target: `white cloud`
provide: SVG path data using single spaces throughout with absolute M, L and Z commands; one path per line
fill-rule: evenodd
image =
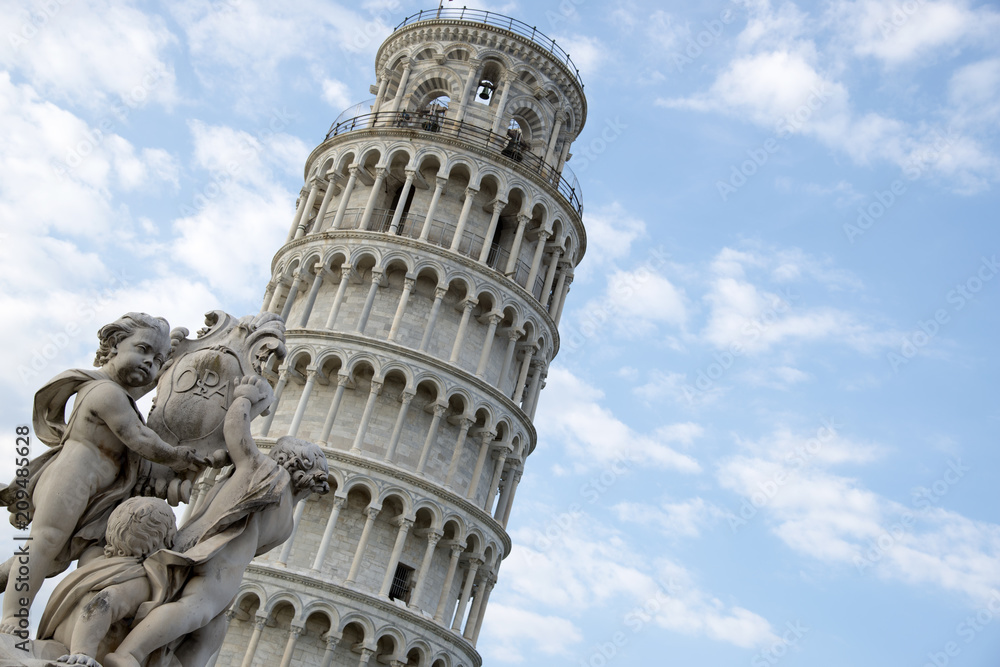
M 0 43 L 0 66 L 22 71 L 36 87 L 55 99 L 92 107 L 123 102 L 131 106 L 141 106 L 151 100 L 170 107 L 177 101 L 175 74 L 166 52 L 177 40 L 161 18 L 141 11 L 127 0 L 77 0 L 73 2 L 40 3 L 31 9 L 33 21 L 27 11 L 5 11 L 0 14 L 0 31 L 5 37 Z
M 688 441 L 695 436 L 690 427 L 644 435 L 635 432 L 600 403 L 603 393 L 559 366 L 551 368 L 547 382 L 548 390 L 542 394 L 545 409 L 539 410 L 536 424 L 540 437 L 562 444 L 577 470 L 581 471 L 597 467 L 614 465 L 616 461 L 624 461 L 625 466 L 641 465 L 692 473 L 701 471 L 697 460 L 674 449 L 667 443 Z
M 698 537 L 704 525 L 715 522 L 725 514 L 722 510 L 699 496 L 679 503 L 663 503 L 658 506 L 645 503 L 624 502 L 617 504 L 613 508 L 620 520 L 655 527 L 669 538 L 686 537 Z
M 492 662 L 523 663 L 525 650 L 523 646 L 530 643 L 532 651 L 551 656 L 563 656 L 569 653 L 572 646 L 584 640 L 580 629 L 570 620 L 556 616 L 544 615 L 525 609 L 494 602 L 489 605 L 489 623 L 485 624 L 479 644 L 481 653 Z
M 329 104 L 334 110 L 341 111 L 345 109 L 351 105 L 353 100 L 350 90 L 346 84 L 338 80 L 334 79 L 324 78 L 321 83 L 323 100 Z
M 615 202 L 609 205 L 585 212 L 584 220 L 587 230 L 587 263 L 606 262 L 624 258 L 628 255 L 634 242 L 646 234 L 645 222 L 630 215 L 619 202 Z

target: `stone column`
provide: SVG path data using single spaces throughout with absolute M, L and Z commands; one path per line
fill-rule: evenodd
M 553 249 L 552 256 L 548 265 L 547 271 L 539 301 L 543 308 L 548 308 L 549 296 L 552 290 L 555 275 L 557 266 L 562 253 L 562 248 L 558 247 Z
M 495 437 L 495 433 L 486 431 L 481 434 L 481 445 L 477 460 L 466 496 L 467 499 L 473 499 L 477 491 L 479 482 L 486 459 Z
M 376 294 L 378 287 L 382 284 L 383 271 L 374 268 L 371 273 L 371 282 L 369 291 L 361 314 L 356 329 L 357 332 L 363 334 L 368 320 L 370 316 Z
M 349 179 L 340 197 L 335 217 L 331 225 L 331 229 L 335 230 L 339 229 L 342 223 L 346 209 L 354 188 L 356 184 L 360 166 L 356 165 L 352 165 L 348 167 L 349 173 Z
M 323 282 L 324 275 L 330 273 L 321 265 L 316 267 L 312 283 L 302 315 L 299 321 L 299 328 L 306 328 L 318 294 L 319 289 Z
M 526 414 L 530 413 L 532 404 L 534 399 L 537 395 L 543 367 L 542 363 L 535 360 L 532 365 L 534 371 L 531 375 L 531 380 L 528 385 L 525 398 L 522 404 L 522 411 Z
M 547 239 L 551 236 L 550 232 L 542 229 L 539 233 L 537 243 L 529 273 L 525 287 L 529 292 L 533 293 L 533 286 L 539 271 Z
M 487 500 L 484 506 L 484 511 L 489 512 L 495 498 L 504 465 L 511 450 L 509 445 L 498 451 L 500 452 L 495 466 L 493 475 L 487 495 Z
M 373 105 L 373 112 L 377 113 L 382 105 L 389 80 L 391 77 L 391 71 L 387 69 L 382 69 L 378 89 L 375 101 Z
M 476 623 L 479 617 L 485 599 L 487 583 L 492 577 L 492 573 L 487 571 L 482 573 L 479 579 L 471 608 L 465 626 L 463 637 L 470 641 L 476 629 Z
M 538 371 L 540 377 L 540 381 L 530 394 L 529 397 L 529 409 L 527 413 L 529 418 L 533 421 L 535 416 L 541 392 L 545 385 L 545 381 L 547 377 L 547 366 L 543 364 Z
M 379 194 L 387 174 L 387 169 L 383 167 L 376 167 L 376 177 L 370 191 L 369 197 L 360 222 L 358 226 L 358 230 L 368 230 L 375 202 Z
M 327 178 L 327 186 L 325 192 L 315 219 L 316 223 L 312 233 L 317 233 L 322 231 L 323 222 L 336 185 L 332 171 Z
M 526 385 L 527 377 L 533 355 L 537 349 L 533 344 L 526 347 L 524 357 L 515 387 L 515 391 L 512 399 L 514 403 L 520 405 Z
M 461 122 L 464 118 L 467 107 L 470 102 L 469 98 L 474 85 L 479 79 L 482 66 L 482 61 L 477 58 L 473 58 L 468 61 L 470 67 L 468 79 L 467 77 L 462 95 L 459 101 L 459 107 L 456 116 L 456 121 Z
M 279 667 L 290 667 L 294 651 L 295 645 L 299 636 L 304 629 L 304 627 L 302 626 L 291 624 L 289 633 L 282 659 Z
M 341 274 L 340 281 L 337 292 L 324 328 L 328 330 L 332 330 L 334 326 L 339 313 L 350 276 L 351 272 L 351 267 L 345 263 L 341 268 Z
M 350 377 L 346 375 L 338 375 L 336 382 L 335 380 L 336 387 L 335 394 L 330 407 L 326 416 L 322 432 L 320 437 L 320 441 L 325 444 L 329 444 L 329 437 L 345 390 L 350 381 Z
M 434 326 L 436 322 L 442 301 L 447 292 L 447 288 L 443 287 L 437 287 L 435 291 L 435 298 L 421 342 L 419 351 L 425 352 L 430 341 Z
M 265 311 L 275 313 L 277 310 L 283 290 L 282 289 L 283 287 L 290 286 L 291 282 L 287 277 L 283 276 L 276 279 L 270 300 L 266 306 Z
M 555 119 L 553 128 L 548 145 L 545 157 L 545 163 L 555 170 L 554 153 L 560 130 L 562 125 L 566 119 L 566 113 L 560 109 L 555 115 Z
M 477 260 L 481 263 L 486 264 L 488 260 L 489 255 L 501 211 L 508 201 L 498 198 L 493 200 L 492 205 L 493 206 L 492 213 L 485 237 L 484 245 Z
M 279 370 L 279 377 L 274 392 L 274 400 L 269 409 L 269 413 L 261 426 L 260 434 L 263 438 L 267 436 L 277 410 L 281 395 L 287 383 L 289 372 L 285 367 Z
M 361 655 L 359 661 L 359 667 L 365 667 L 368 663 L 371 657 L 374 653 L 374 650 L 367 648 L 361 649 Z
M 396 335 L 404 315 L 408 300 L 415 282 L 415 278 L 405 277 L 404 283 L 392 324 L 387 339 L 389 341 L 394 341 Z
M 353 584 L 355 580 L 363 558 L 372 527 L 376 518 L 380 511 L 380 508 L 370 507 L 366 511 L 367 517 L 349 572 L 347 579 L 345 581 L 346 584 Z
M 436 185 L 419 236 L 419 240 L 425 241 L 427 240 L 431 229 L 432 223 L 441 194 L 448 181 L 447 177 L 436 176 Z
M 516 467 L 516 461 L 510 464 L 506 473 L 503 476 L 503 487 L 494 516 L 494 519 L 500 522 L 513 490 L 513 486 L 512 479 L 515 473 Z
M 435 403 L 433 410 L 433 418 L 425 440 L 419 461 L 415 473 L 422 473 L 427 461 L 429 457 L 430 450 L 436 439 L 440 422 L 447 409 L 447 404 Z
M 501 524 L 506 528 L 510 515 L 517 487 L 522 475 L 522 468 L 518 467 L 513 473 L 513 479 L 505 505 L 504 504 Z
M 411 68 L 411 63 L 408 58 L 403 64 L 403 68 L 399 85 L 395 96 L 391 104 L 390 112 L 397 112 L 405 94 L 405 90 Z
M 497 106 L 495 110 L 493 122 L 491 130 L 493 134 L 499 133 L 501 124 L 503 120 L 507 100 L 510 88 L 511 80 L 512 76 L 506 72 L 503 76 L 501 95 Z
M 290 425 L 288 431 L 289 436 L 296 437 L 299 428 L 305 412 L 310 395 L 314 387 L 319 374 L 319 370 L 314 368 L 307 368 L 306 375 L 306 381 Z
M 505 275 L 509 277 L 516 278 L 516 268 L 521 245 L 527 225 L 531 217 L 523 214 L 517 214 L 518 225 L 508 261 L 504 271 Z
M 404 391 L 400 396 L 401 403 L 392 435 L 383 460 L 391 463 L 394 457 L 401 433 L 410 404 L 415 395 L 414 393 Z
M 334 496 L 331 511 L 318 549 L 311 568 L 313 572 L 318 572 L 321 567 L 326 555 L 330 543 L 341 511 L 347 501 L 347 497 Z
M 475 647 L 481 629 L 490 595 L 497 580 L 496 575 L 491 573 L 484 583 L 485 585 L 485 590 L 480 608 L 475 617 L 475 626 L 471 637 L 468 637 Z
M 484 377 L 485 371 L 494 342 L 496 329 L 502 318 L 501 314 L 495 312 L 489 315 L 489 323 L 484 342 L 483 350 L 482 350 L 475 375 L 480 378 Z
M 558 307 L 554 315 L 553 316 L 554 322 L 558 327 L 561 317 L 566 298 L 570 290 L 570 287 L 573 281 L 573 275 L 569 274 L 566 278 L 560 297 Z
M 400 196 L 390 224 L 389 233 L 396 234 L 402 217 L 406 202 L 416 174 L 416 170 L 409 169 L 405 170 L 406 175 L 406 179 L 400 192 Z
M 411 595 L 411 599 L 408 606 L 412 608 L 422 609 L 423 608 L 420 604 L 420 599 L 425 586 L 428 571 L 433 558 L 436 546 L 443 536 L 443 532 L 431 530 L 427 534 L 427 544 L 417 575 L 416 583 Z
M 325 639 L 326 643 L 326 649 L 322 658 L 321 667 L 331 667 L 332 662 L 335 650 L 341 638 L 341 637 L 330 634 L 328 634 Z
M 504 359 L 496 385 L 499 390 L 504 391 L 502 386 L 513 360 L 517 342 L 524 333 L 524 331 L 515 328 L 507 329 L 508 345 L 505 352 Z
M 390 591 L 393 579 L 405 542 L 406 537 L 414 522 L 414 519 L 403 518 L 398 521 L 398 529 L 396 538 L 379 592 L 379 597 L 387 597 Z
M 452 483 L 458 467 L 460 459 L 464 449 L 464 445 L 469 428 L 475 423 L 475 420 L 463 415 L 459 421 L 459 435 L 453 453 L 444 483 L 447 488 L 452 488 Z
M 469 561 L 469 568 L 461 594 L 460 592 L 459 603 L 451 627 L 452 631 L 459 632 L 462 621 L 465 615 L 475 578 L 479 568 L 483 564 L 482 560 L 476 557 L 472 557 Z
M 313 178 L 305 206 L 297 224 L 293 239 L 297 239 L 304 236 L 308 222 L 309 214 L 312 212 L 318 190 L 319 182 L 318 178 Z
M 449 594 L 453 583 L 460 557 L 464 550 L 464 546 L 457 543 L 450 544 L 451 555 L 449 565 L 444 582 L 442 590 L 434 617 L 434 620 L 440 624 L 444 625 L 444 615 L 450 595 Z
M 273 279 L 267 283 L 261 308 L 261 312 L 269 312 L 269 308 L 274 295 L 276 286 L 280 283 L 275 279 Z
M 477 305 L 478 301 L 472 298 L 468 298 L 464 300 L 463 313 L 449 359 L 449 363 L 455 364 L 458 360 L 473 308 Z
M 293 524 L 291 533 L 284 543 L 276 564 L 282 567 L 286 566 L 289 558 L 295 536 L 305 510 L 307 501 L 303 500 L 297 503 L 293 516 Z
M 305 209 L 305 205 L 308 196 L 308 192 L 304 186 L 300 190 L 299 196 L 297 202 L 296 209 L 286 240 L 287 243 L 294 239 L 299 223 Z
M 383 383 L 373 379 L 370 386 L 370 391 L 363 414 L 354 439 L 350 452 L 356 455 L 361 453 L 361 449 L 367 429 L 377 398 L 380 394 L 382 389 Z
M 255 616 L 254 629 L 242 662 L 240 667 L 251 667 L 262 632 L 267 620 L 266 617 Z
M 300 269 L 297 269 L 293 274 L 291 284 L 282 310 L 280 316 L 287 322 L 292 306 L 302 283 L 302 278 Z
M 476 194 L 478 194 L 478 188 L 467 187 L 465 193 L 465 197 L 460 215 L 452 241 L 449 249 L 454 252 L 458 252 L 467 223 L 470 211 Z

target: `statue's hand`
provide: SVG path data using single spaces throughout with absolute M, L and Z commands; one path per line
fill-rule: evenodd
M 269 383 L 262 377 L 258 375 L 245 376 L 240 379 L 235 386 L 233 394 L 234 398 L 246 397 L 251 403 L 251 410 L 254 416 L 261 414 L 274 401 L 274 395 Z
M 101 667 L 100 663 L 93 657 L 82 654 L 71 654 L 59 657 L 57 662 L 72 665 L 79 665 L 87 667 Z
M 212 462 L 210 458 L 200 455 L 198 451 L 191 447 L 183 446 L 178 446 L 175 450 L 178 460 L 171 464 L 170 467 L 175 473 L 182 473 L 191 470 L 198 470 L 210 466 Z

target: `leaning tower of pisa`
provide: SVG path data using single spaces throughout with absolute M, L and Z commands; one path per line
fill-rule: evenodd
M 514 19 L 486 11 L 427 10 L 405 19 L 377 51 L 375 97 L 343 113 L 305 162 L 305 182 L 285 243 L 275 254 L 262 308 L 285 317 L 288 355 L 275 372 L 276 409 L 256 424 L 257 441 L 264 449 L 285 433 L 322 444 L 330 465 L 331 492 L 298 505 L 292 538 L 250 565 L 232 609 L 225 644 L 215 660 L 218 667 L 265 665 L 479 667 L 476 645 L 503 558 L 512 550 L 506 528 L 519 481 L 537 441 L 532 420 L 548 366 L 560 347 L 557 327 L 574 270 L 586 247 L 579 187 L 565 163 L 587 116 L 583 84 L 570 58 L 550 37 Z

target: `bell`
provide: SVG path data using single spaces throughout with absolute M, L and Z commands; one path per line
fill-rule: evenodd
M 483 100 L 489 100 L 494 87 L 491 82 L 487 80 L 483 80 L 480 84 L 479 98 Z

